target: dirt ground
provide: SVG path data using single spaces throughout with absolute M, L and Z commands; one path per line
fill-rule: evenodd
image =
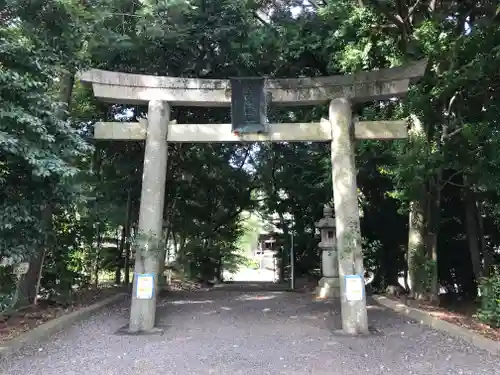
M 423 310 L 440 319 L 468 329 L 496 341 L 500 341 L 500 329 L 493 328 L 481 322 L 476 318 L 474 316 L 477 310 L 477 306 L 473 303 L 466 303 L 443 304 L 440 306 L 432 305 L 428 303 L 411 300 L 406 301 L 387 294 L 387 297 L 407 304 L 409 306 Z
M 8 315 L 4 315 L 0 314 L 0 344 L 12 339 L 18 336 L 24 332 L 28 331 L 50 320 L 84 307 L 88 306 L 124 290 L 124 287 L 105 287 L 107 288 L 90 289 L 82 290 L 76 294 L 72 303 L 63 306 L 46 300 L 40 300 L 36 307 L 32 306 L 13 313 Z

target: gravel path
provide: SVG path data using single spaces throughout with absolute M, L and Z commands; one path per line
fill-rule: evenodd
M 114 333 L 126 324 L 128 303 L 100 313 L 68 330 L 58 334 L 51 341 L 25 351 L 14 358 L 0 362 L 0 375 L 184 375 L 196 374 L 233 375 L 306 375 L 389 374 L 400 375 L 471 374 L 500 374 L 500 359 L 471 347 L 465 343 L 424 327 L 376 306 L 369 306 L 370 323 L 380 332 L 370 337 L 354 338 L 334 334 L 333 328 L 339 328 L 338 307 L 331 303 L 313 302 L 310 295 L 275 291 L 260 292 L 243 289 L 231 290 L 221 288 L 206 292 L 176 293 L 161 302 L 158 311 L 159 321 L 165 328 L 164 335 L 146 336 L 121 336 Z

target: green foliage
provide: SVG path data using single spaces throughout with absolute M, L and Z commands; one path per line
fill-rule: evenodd
M 377 255 L 382 249 L 382 243 L 378 240 L 370 240 L 366 238 L 362 238 L 362 244 L 364 263 L 365 270 L 371 272 L 376 272 L 378 267 L 378 259 Z
M 435 262 L 429 260 L 425 252 L 425 247 L 421 247 L 414 252 L 410 262 L 410 271 L 415 275 L 415 279 L 414 284 L 412 288 L 418 296 L 425 296 L 432 291 L 431 290 L 433 273 L 435 268 Z
M 7 310 L 12 307 L 14 295 L 13 291 L 9 293 L 0 293 L 0 313 L 1 313 Z
M 121 243 L 122 227 L 132 227 L 126 238 L 133 237 L 138 222 L 144 145 L 139 142 L 97 142 L 92 149 L 86 140 L 92 133 L 92 123 L 120 118 L 131 122 L 146 114 L 146 107 L 98 103 L 89 89 L 76 82 L 70 97 L 64 96 L 66 79 L 78 70 L 90 67 L 128 72 L 189 77 L 224 78 L 230 76 L 311 77 L 390 67 L 418 58 L 429 57 L 428 72 L 404 100 L 380 101 L 354 107 L 361 120 L 409 119 L 413 129 L 415 118 L 422 124 L 422 133 L 407 140 L 390 142 L 358 141 L 356 158 L 366 268 L 390 284 L 404 271 L 409 202 L 419 199 L 425 202 L 425 237 L 431 229 L 438 238 L 438 263 L 429 261 L 429 244 L 422 244 L 418 285 L 425 291 L 438 264 L 441 284 L 458 285 L 459 291 L 473 283 L 463 205 L 465 178 L 476 202 L 477 238 L 484 254 L 496 248 L 500 239 L 500 172 L 499 91 L 500 31 L 494 21 L 498 6 L 489 0 L 480 10 L 473 3 L 447 2 L 433 13 L 423 1 L 406 17 L 397 14 L 391 2 L 371 1 L 361 8 L 355 0 L 332 1 L 313 10 L 293 1 L 274 2 L 268 22 L 258 15 L 272 5 L 243 0 L 142 2 L 106 0 L 89 3 L 70 0 L 22 2 L 10 0 L 0 9 L 0 255 L 27 256 L 41 250 L 45 232 L 50 232 L 53 243 L 48 249 L 42 284 L 45 293 L 58 296 L 88 284 L 101 271 L 121 271 L 126 258 Z M 258 210 L 267 229 L 279 228 L 284 234 L 277 236 L 283 260 L 290 246 L 290 234 L 294 235 L 299 273 L 310 273 L 320 265 L 314 223 L 322 216 L 322 205 L 332 200 L 329 145 L 319 143 L 256 145 L 225 144 L 209 145 L 169 145 L 165 207 L 165 246 L 181 268 L 194 277 L 211 278 L 223 268 L 234 269 L 246 259 L 240 249 L 251 247 L 259 228 L 246 222 L 241 212 Z M 179 123 L 228 123 L 230 114 L 223 108 L 173 108 L 172 115 Z M 272 122 L 316 121 L 328 115 L 326 105 L 312 108 L 273 108 L 269 116 Z M 53 209 L 52 224 L 47 230 L 41 214 L 49 202 Z
M 242 234 L 239 238 L 236 245 L 245 255 L 250 255 L 251 251 L 257 248 L 258 241 L 258 237 L 262 229 L 262 223 L 257 216 L 248 213 L 248 216 L 242 219 Z
M 0 266 L 0 313 L 8 309 L 12 305 L 15 289 L 15 278 L 12 272 L 12 267 L 8 267 Z
M 17 285 L 17 281 L 15 276 L 13 273 L 13 266 L 0 266 L 0 314 L 12 308 L 14 303 L 15 292 Z
M 71 194 L 69 182 L 78 171 L 73 162 L 89 150 L 88 146 L 68 121 L 64 121 L 61 116 L 65 108 L 50 92 L 56 84 L 55 78 L 61 73 L 58 52 L 50 47 L 47 41 L 38 34 L 33 32 L 33 25 L 6 12 L 7 20 L 0 25 L 0 101 L 0 153 L 2 157 L 0 168 L 1 198 L 0 236 L 2 240 L 0 246 L 0 256 L 17 256 L 26 257 L 33 253 L 43 236 L 40 223 L 41 210 L 48 200 L 56 204 L 65 202 Z M 22 238 L 14 233 L 23 233 Z M 22 11 L 14 6 L 14 11 Z
M 252 269 L 256 270 L 260 269 L 260 264 L 257 260 L 251 259 L 253 260 L 248 260 L 246 266 Z
M 500 273 L 497 269 L 491 276 L 483 279 L 480 284 L 481 298 L 481 306 L 478 312 L 477 317 L 483 322 L 495 328 L 500 327 Z

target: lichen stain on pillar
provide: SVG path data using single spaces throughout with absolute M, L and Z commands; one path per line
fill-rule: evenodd
M 340 241 L 343 252 L 349 254 L 354 253 L 356 249 L 361 243 L 361 239 L 359 221 L 359 212 L 357 195 L 356 172 L 353 155 L 355 151 L 351 133 L 351 108 L 348 99 L 334 99 L 330 104 L 329 115 L 332 126 L 332 141 L 331 145 L 332 171 L 332 180 L 334 188 L 335 213 L 337 229 L 337 241 Z
M 355 147 L 352 131 L 352 115 L 350 103 L 346 98 L 331 100 L 329 111 L 329 118 L 332 129 L 331 155 L 332 169 L 332 178 L 335 210 L 337 243 L 339 258 L 339 274 L 341 286 L 342 323 L 344 332 L 351 334 L 368 333 L 368 324 L 366 306 L 366 297 L 365 294 L 362 301 L 348 301 L 345 294 L 345 275 L 359 274 L 364 277 L 364 271 L 362 255 L 360 226 L 356 176 L 356 171 L 354 155 Z
M 158 277 L 160 246 L 162 246 L 162 230 L 167 161 L 167 135 L 170 110 L 168 103 L 163 101 L 150 101 L 148 109 L 148 121 L 141 195 L 139 219 L 139 230 L 136 249 L 134 274 L 145 273 L 154 274 L 155 290 L 158 284 Z M 129 327 L 129 331 L 133 332 L 152 331 L 155 324 L 156 302 L 156 292 L 151 299 L 136 299 L 136 281 L 134 281 Z

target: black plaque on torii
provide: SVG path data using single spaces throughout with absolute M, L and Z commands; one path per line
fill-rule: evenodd
M 235 134 L 255 133 L 268 133 L 268 127 L 267 114 L 268 96 L 265 89 L 266 78 L 257 77 L 238 77 L 236 78 L 230 78 L 231 88 L 231 111 L 232 129 Z

